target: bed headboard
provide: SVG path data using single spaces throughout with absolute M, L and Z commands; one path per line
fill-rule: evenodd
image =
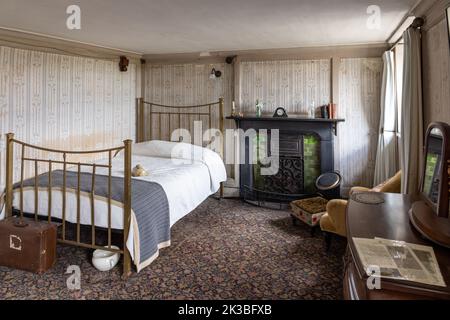
M 186 129 L 193 133 L 194 121 L 200 121 L 202 126 L 202 137 L 198 137 L 197 141 L 201 141 L 203 146 L 212 142 L 216 139 L 216 135 L 205 141 L 203 134 L 210 129 L 218 129 L 224 135 L 224 99 L 219 97 L 219 101 L 200 105 L 184 106 L 170 106 L 150 102 L 146 102 L 143 98 L 138 98 L 136 115 L 137 125 L 137 132 L 136 137 L 137 143 L 154 139 L 170 141 L 182 141 L 178 135 L 175 140 L 172 136 L 173 131 L 177 129 Z M 220 140 L 219 150 L 216 150 L 223 158 L 224 152 L 223 136 Z M 195 137 L 191 136 L 192 140 Z

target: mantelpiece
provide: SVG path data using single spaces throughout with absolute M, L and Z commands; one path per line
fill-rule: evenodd
M 259 117 L 250 117 L 246 116 L 242 117 L 233 116 L 229 116 L 225 119 L 233 120 L 237 123 L 238 127 L 240 127 L 239 123 L 246 121 L 256 121 L 260 122 L 275 121 L 280 121 L 288 123 L 292 122 L 297 123 L 301 122 L 306 123 L 322 123 L 326 125 L 331 125 L 332 128 L 335 135 L 337 135 L 337 124 L 340 122 L 345 122 L 345 119 L 331 119 L 317 118 L 295 117 L 273 117 L 269 116 Z

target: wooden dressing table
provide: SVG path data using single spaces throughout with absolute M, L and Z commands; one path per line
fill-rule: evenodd
M 450 250 L 425 239 L 411 224 L 408 212 L 414 202 L 418 200 L 419 196 L 411 196 L 385 193 L 380 195 L 384 198 L 385 202 L 381 204 L 368 204 L 360 203 L 350 199 L 347 208 L 347 230 L 348 246 L 345 258 L 345 272 L 343 284 L 344 298 L 353 300 L 370 299 L 450 299 Z M 367 276 L 359 258 L 352 237 L 373 239 L 377 237 L 425 245 L 433 247 L 443 277 L 447 287 L 439 287 L 405 281 L 386 279 L 381 279 L 381 290 L 369 290 L 366 285 Z

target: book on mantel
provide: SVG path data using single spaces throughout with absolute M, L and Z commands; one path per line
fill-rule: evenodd
M 335 119 L 336 117 L 336 104 L 332 103 L 329 104 L 321 107 L 320 108 L 320 114 L 322 118 L 327 119 Z

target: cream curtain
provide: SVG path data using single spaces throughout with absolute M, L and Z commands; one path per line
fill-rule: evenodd
M 399 163 L 397 139 L 397 100 L 395 80 L 395 71 L 394 54 L 392 51 L 388 51 L 383 54 L 383 63 L 384 63 L 381 94 L 381 100 L 379 133 L 378 144 L 375 167 L 374 180 L 374 186 L 378 185 L 394 175 L 398 171 Z
M 411 194 L 418 191 L 419 179 L 419 170 L 421 163 L 423 144 L 423 121 L 422 98 L 421 48 L 421 37 L 420 30 L 410 27 L 404 34 L 404 59 L 402 100 L 401 121 L 401 136 L 400 143 L 401 147 L 402 193 Z

